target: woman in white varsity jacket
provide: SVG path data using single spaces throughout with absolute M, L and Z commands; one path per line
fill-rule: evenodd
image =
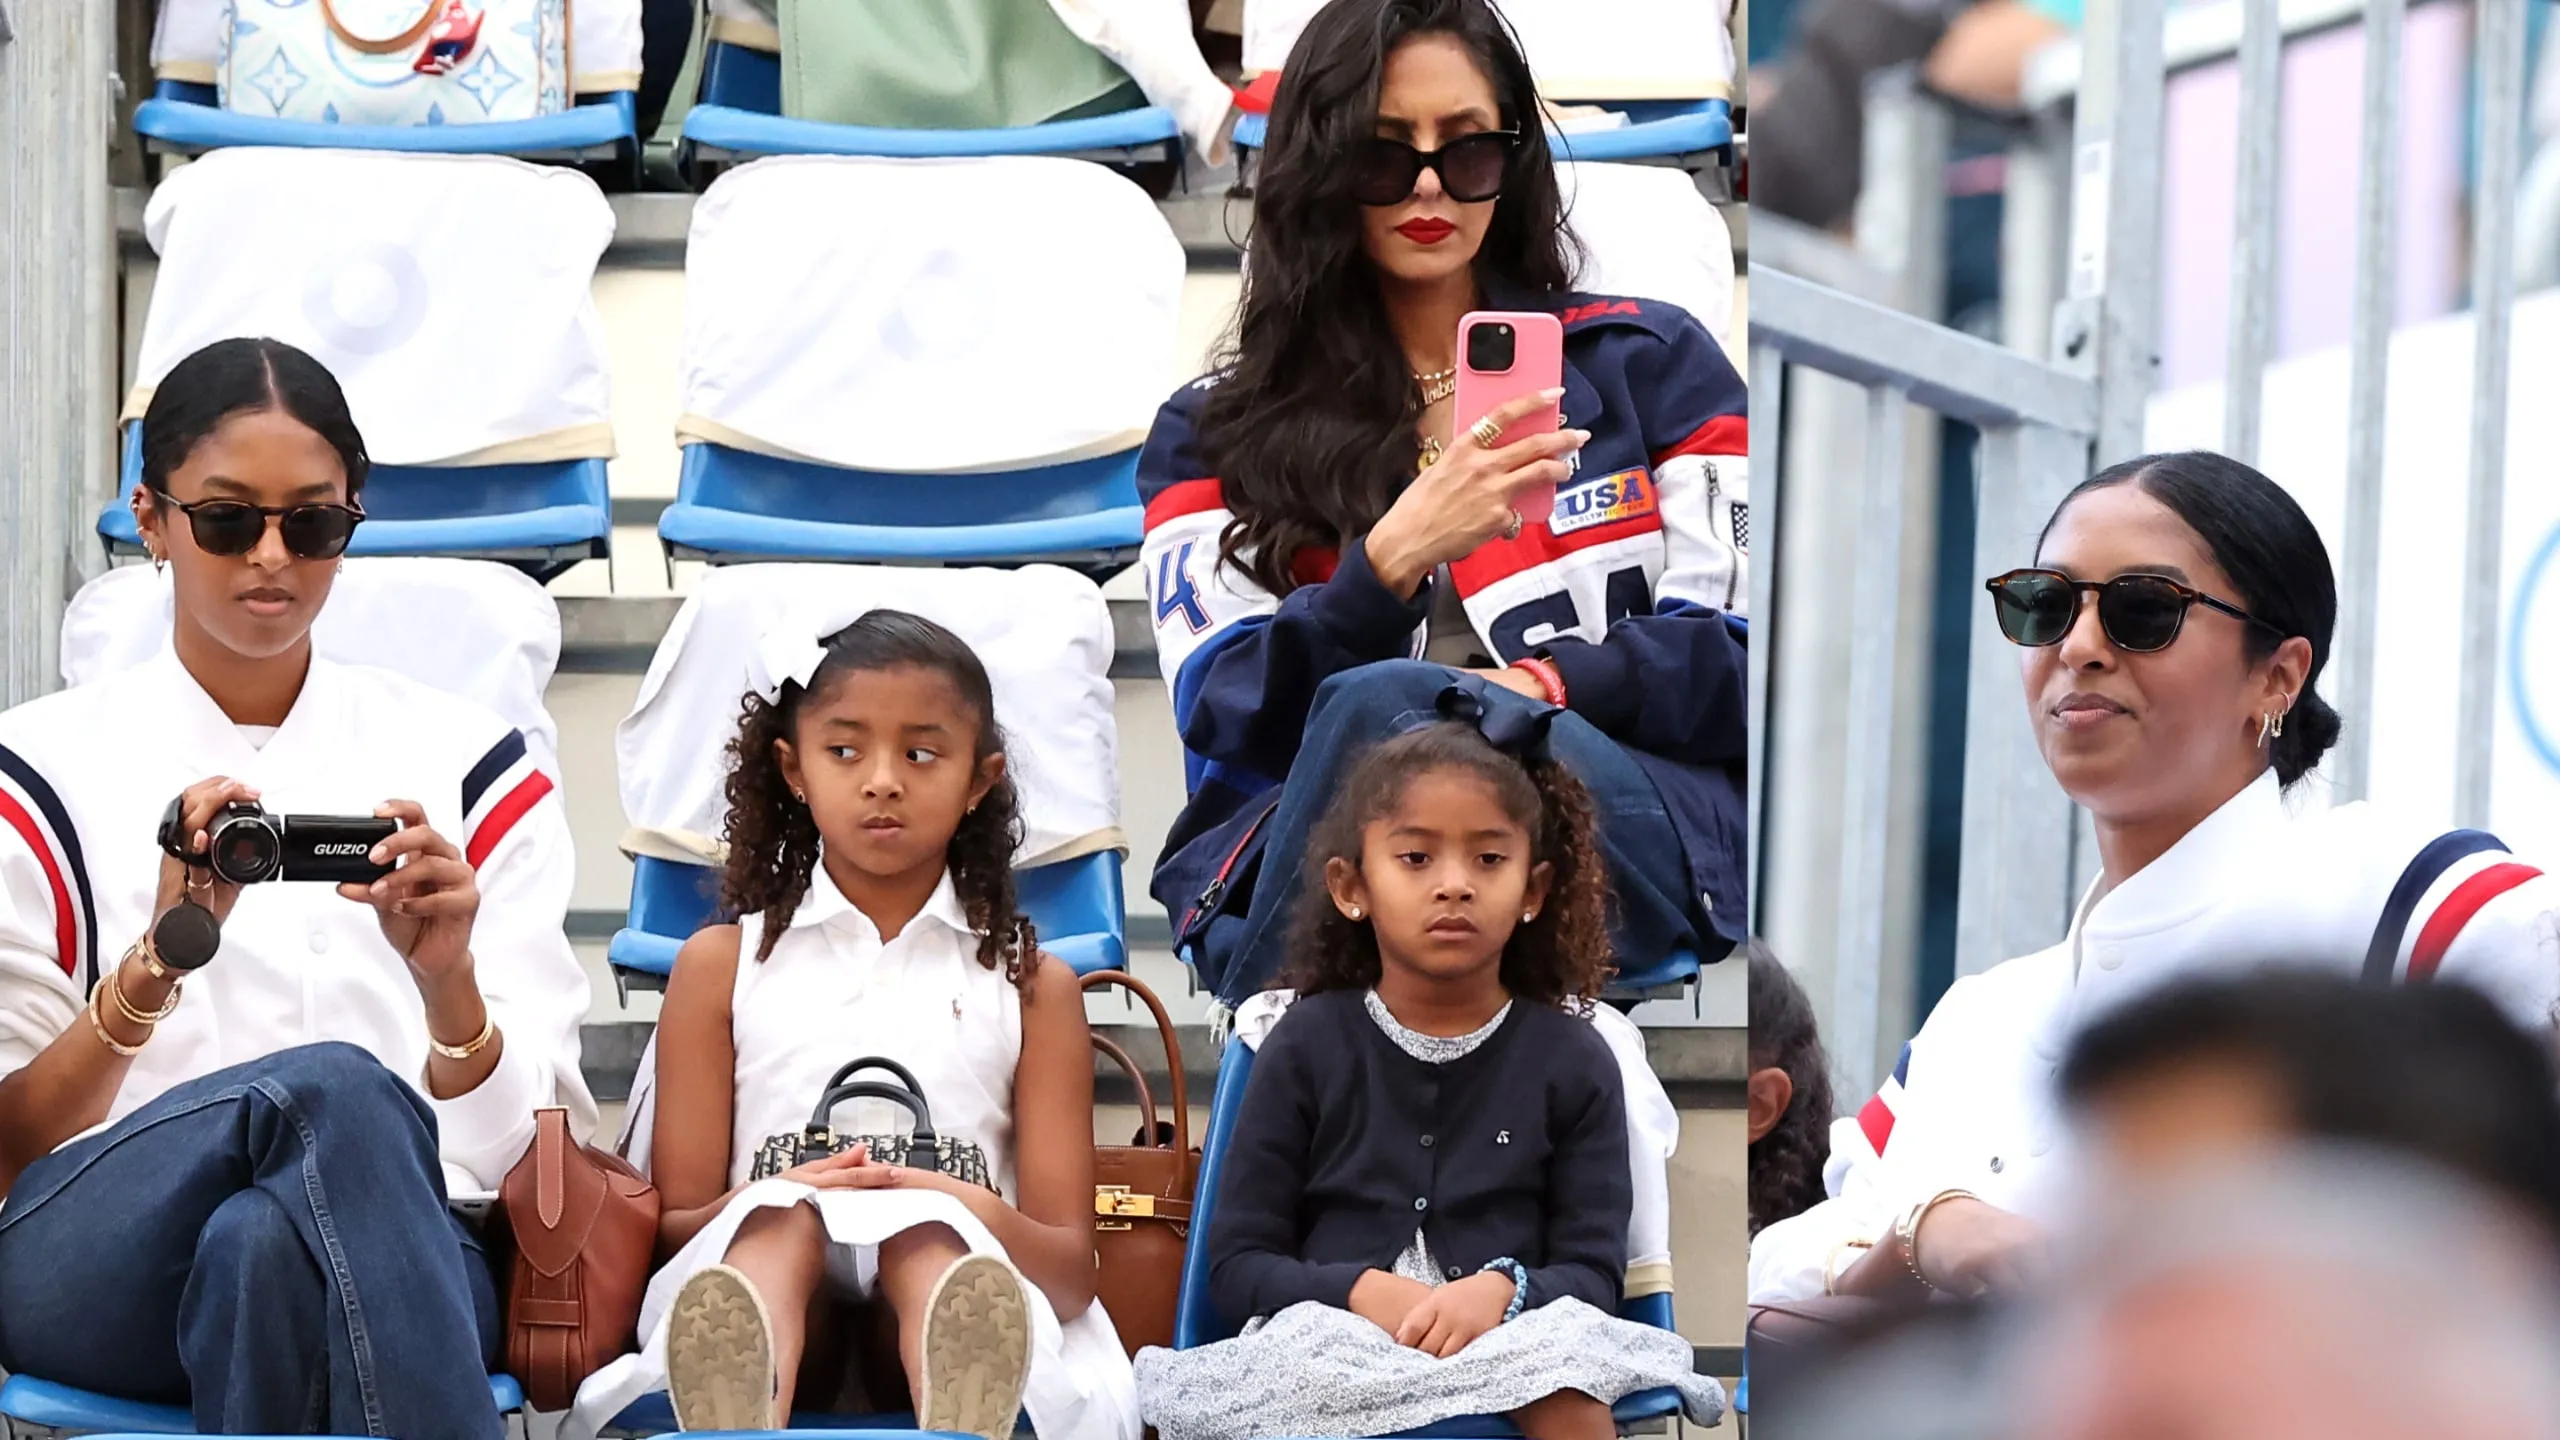
M 1719 959 L 1740 936 L 1745 669 L 1742 626 L 1744 387 L 1696 319 L 1662 302 L 1573 293 L 1574 252 L 1529 70 L 1491 0 L 1333 0 L 1307 25 L 1284 68 L 1256 181 L 1258 219 L 1237 328 L 1220 370 L 1178 392 L 1161 410 L 1139 464 L 1147 527 L 1142 557 L 1160 660 L 1192 766 L 1192 794 L 1153 880 L 1201 974 L 1230 1006 L 1263 987 L 1277 966 L 1296 862 L 1255 865 L 1261 852 L 1294 858 L 1346 762 L 1469 671 L 1495 704 L 1563 705 L 1553 746 L 1599 798 L 1621 965 L 1655 964 L 1682 946 Z M 1481 308 L 1559 313 L 1566 338 L 1561 432 L 1490 451 L 1452 424 L 1459 319 Z M 1512 502 L 1525 488 L 1557 485 L 1553 517 L 1526 524 Z
M 202 1433 L 500 1437 L 486 1379 L 499 1332 L 492 1273 L 477 1243 L 447 1210 L 448 1194 L 492 1191 L 530 1141 L 536 1107 L 564 1104 L 580 1133 L 595 1123 L 577 1060 L 588 989 L 562 928 L 573 870 L 561 803 L 517 732 L 481 707 L 383 671 L 318 659 L 308 638 L 355 522 L 368 459 L 336 381 L 310 356 L 271 340 L 227 340 L 188 357 L 159 384 L 144 421 L 143 484 L 133 499 L 146 546 L 173 572 L 176 618 L 170 651 L 136 670 L 0 712 L 0 1337 L 8 1371 L 134 1399 L 190 1405 Z M 200 859 L 221 807 L 254 801 L 271 813 L 370 816 L 400 822 L 370 855 L 395 867 L 377 883 L 230 883 Z M 157 843 L 165 807 L 181 795 L 180 845 L 200 858 L 182 863 Z M 220 935 L 180 933 L 209 910 Z
M 2300 965 L 2357 975 L 2374 984 L 2465 983 L 2481 989 L 2518 1023 L 2547 1035 L 2560 999 L 2560 884 L 2511 858 L 2490 835 L 2397 823 L 2362 803 L 2297 817 L 2283 798 L 2338 736 L 2341 719 L 2315 692 L 2337 610 L 2334 580 L 2318 533 L 2293 499 L 2260 473 L 2217 454 L 2143 456 L 2096 475 L 2063 500 L 2026 567 L 1990 581 L 2000 627 L 2020 649 L 2029 717 L 2043 757 L 2065 792 L 2092 814 L 2102 867 L 2060 944 L 1955 982 L 1908 1045 L 1880 1093 L 1834 1127 L 1825 1201 L 1759 1232 L 1750 1251 L 1750 1298 L 1761 1303 L 1820 1295 L 1999 1291 L 2031 1273 L 2050 1229 L 2070 1216 L 2075 1172 L 2057 1073 L 2072 1038 L 2091 1020 L 2175 977 L 2248 965 Z

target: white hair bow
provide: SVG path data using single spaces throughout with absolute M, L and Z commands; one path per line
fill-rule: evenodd
M 838 610 L 820 613 L 805 609 L 792 612 L 762 632 L 748 657 L 748 681 L 768 703 L 777 701 L 786 680 L 806 688 L 827 655 L 824 639 L 837 633 L 867 613 L 867 609 L 849 616 Z

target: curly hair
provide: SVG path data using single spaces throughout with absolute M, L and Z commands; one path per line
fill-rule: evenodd
M 1517 38 L 1492 0 L 1333 0 L 1311 18 L 1284 63 L 1255 180 L 1255 225 L 1237 318 L 1215 365 L 1223 377 L 1207 396 L 1198 427 L 1207 473 L 1219 476 L 1235 519 L 1220 535 L 1220 561 L 1278 596 L 1302 583 L 1295 561 L 1302 549 L 1337 546 L 1373 527 L 1416 471 L 1423 397 L 1387 315 L 1375 267 L 1361 244 L 1361 206 L 1352 196 L 1347 154 L 1375 134 L 1387 58 L 1404 42 L 1418 36 L 1452 37 L 1470 53 L 1493 89 L 1503 126 L 1529 137 L 1513 154 L 1474 269 L 1477 274 L 1560 310 L 1584 254 L 1567 225 L 1555 161 L 1543 137 L 1545 111 Z
M 1748 1146 L 1747 1230 L 1756 1235 L 1763 1227 L 1794 1216 L 1822 1200 L 1834 1101 L 1828 1062 L 1809 999 L 1787 969 L 1757 937 L 1745 941 L 1748 991 L 1749 1067 L 1754 1071 L 1777 1067 L 1789 1076 L 1793 1096 L 1775 1127 Z
M 720 887 L 721 908 L 731 917 L 760 914 L 764 926 L 756 960 L 765 961 L 805 896 L 820 855 L 820 832 L 809 807 L 794 797 L 781 769 L 776 742 L 795 739 L 800 710 L 812 697 L 828 695 L 852 673 L 913 667 L 944 675 L 978 722 L 972 763 L 1004 750 L 985 666 L 963 640 L 930 620 L 903 612 L 877 608 L 824 640 L 825 658 L 805 686 L 786 680 L 774 701 L 752 692 L 743 698 L 738 733 L 730 743 L 723 838 L 727 851 Z M 952 886 L 979 941 L 978 960 L 1026 992 L 1038 950 L 1035 926 L 1018 908 L 1012 862 L 1024 835 L 1019 794 L 1008 773 L 964 816 L 947 847 Z
M 1500 961 L 1501 984 L 1514 997 L 1556 1007 L 1594 1003 L 1613 971 L 1608 932 L 1608 895 L 1604 868 L 1596 847 L 1594 805 L 1583 783 L 1553 760 L 1522 760 L 1494 748 L 1476 728 L 1460 722 L 1438 722 L 1388 740 L 1369 751 L 1353 768 L 1311 837 L 1303 889 L 1291 932 L 1292 959 L 1280 983 L 1303 994 L 1375 987 L 1384 964 L 1370 923 L 1348 919 L 1333 903 L 1324 879 L 1329 861 L 1338 857 L 1357 867 L 1366 825 L 1393 812 L 1416 779 L 1451 769 L 1481 778 L 1492 788 L 1504 812 L 1532 835 L 1531 860 L 1553 868 L 1548 898 L 1535 919 L 1513 928 Z

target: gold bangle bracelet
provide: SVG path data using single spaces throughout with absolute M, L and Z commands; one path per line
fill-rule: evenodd
M 140 1011 L 123 992 L 119 980 L 121 971 L 120 967 L 102 977 L 102 981 L 119 1014 L 129 1023 L 146 1028 L 154 1027 L 174 1013 L 183 995 L 182 985 L 172 985 L 164 1002 L 156 1012 Z
M 83 1012 L 100 1041 L 117 1057 L 130 1058 L 139 1054 L 143 1044 L 127 1045 L 115 1039 L 101 1017 L 97 1003 L 97 992 L 94 987 L 89 1003 L 83 1006 Z M 147 1044 L 150 1037 L 146 1035 L 143 1043 Z
M 147 931 L 144 936 L 136 941 L 129 949 L 125 958 L 140 960 L 147 972 L 157 979 L 175 984 L 183 981 L 183 976 L 166 966 L 158 956 L 154 939 Z
M 449 1046 L 436 1039 L 431 1029 L 427 1036 L 431 1050 L 437 1055 L 451 1060 L 462 1061 L 471 1059 L 493 1041 L 497 1033 L 494 1012 L 487 1010 L 484 1003 L 484 1025 L 478 1035 L 462 1046 Z
M 1940 1288 L 1926 1276 L 1919 1263 L 1918 1252 L 1919 1231 L 1929 1214 L 1943 1202 L 1959 1199 L 1973 1200 L 1979 1198 L 1969 1190 L 1951 1187 L 1939 1191 L 1911 1207 L 1898 1222 L 1895 1228 L 1905 1267 L 1926 1289 L 1935 1290 Z

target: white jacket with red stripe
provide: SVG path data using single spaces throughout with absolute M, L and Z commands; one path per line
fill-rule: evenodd
M 2289 813 L 2271 771 L 2232 798 L 2150 865 L 2114 887 L 2092 886 L 2062 943 L 1957 981 L 1940 1000 L 1876 1096 L 1833 1126 L 1825 1202 L 1764 1229 L 1751 1244 L 1748 1297 L 1758 1304 L 1822 1294 L 1826 1267 L 1848 1268 L 1847 1243 L 1880 1240 L 1907 1206 L 1947 1188 L 1965 1188 L 1993 1205 L 2052 1222 L 2067 1217 L 2074 1166 L 2055 1080 L 2072 1038 L 2093 1018 L 2169 980 L 2247 963 L 2309 966 L 2359 974 L 2393 889 L 2437 832 L 2355 804 L 2297 818 Z M 2503 852 L 2485 851 L 2460 858 L 2417 893 L 2391 967 L 2398 982 L 2465 982 L 2487 993 L 2512 1019 L 2538 1033 L 2551 1030 L 2560 996 L 2560 881 Z
M 530 1142 L 536 1107 L 566 1105 L 577 1134 L 591 1132 L 597 1113 L 580 1071 L 579 1038 L 590 988 L 562 928 L 575 875 L 569 828 L 554 781 L 529 753 L 522 734 L 482 706 L 388 671 L 314 658 L 293 711 L 261 745 L 232 723 L 168 651 L 137 668 L 0 712 L 0 1074 L 13 1073 L 74 1024 L 98 973 L 112 968 L 152 919 L 160 856 L 154 834 L 167 804 L 188 786 L 217 774 L 250 783 L 272 814 L 370 815 L 386 799 L 412 799 L 475 866 L 481 898 L 472 940 L 477 980 L 505 1042 L 497 1068 L 475 1091 L 434 1101 L 449 1189 L 458 1194 L 492 1191 Z M 405 963 L 383 937 L 375 910 L 314 882 L 246 886 L 225 926 L 217 957 L 187 983 L 184 1000 L 137 1057 L 110 1111 L 110 1124 L 178 1083 L 280 1050 L 330 1039 L 358 1044 L 423 1091 L 428 1039 L 420 996 Z

